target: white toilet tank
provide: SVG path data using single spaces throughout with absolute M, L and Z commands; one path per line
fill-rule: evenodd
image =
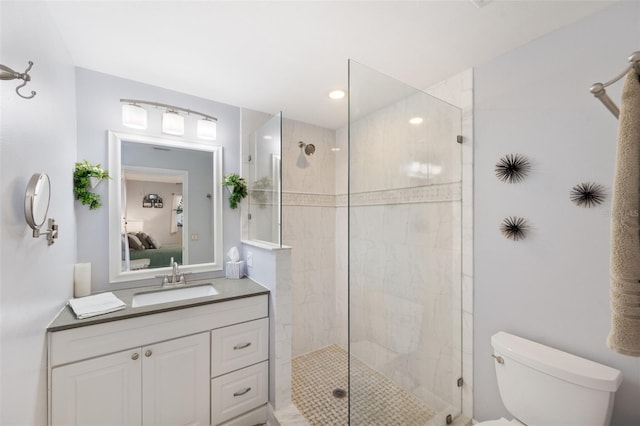
M 506 408 L 514 417 L 528 426 L 609 426 L 611 418 L 615 393 L 622 382 L 621 372 L 613 368 L 503 332 L 498 332 L 490 338 L 494 349 L 495 365 L 500 395 Z

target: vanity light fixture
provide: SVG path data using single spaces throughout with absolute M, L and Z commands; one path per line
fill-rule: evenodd
M 143 130 L 147 128 L 147 111 L 143 108 L 135 104 L 124 104 L 122 107 L 122 121 L 123 125 L 131 128 Z
M 169 110 L 162 114 L 162 132 L 166 134 L 180 136 L 184 135 L 184 118 L 175 111 Z
M 409 121 L 410 124 L 414 125 L 418 125 L 422 123 L 424 121 L 423 118 L 419 117 L 416 116 L 416 117 L 411 118 Z
M 119 99 L 123 104 L 122 109 L 123 125 L 137 129 L 146 129 L 147 125 L 147 110 L 140 105 L 147 105 L 165 110 L 162 115 L 162 133 L 178 136 L 184 135 L 185 129 L 185 119 L 181 112 L 187 115 L 193 115 L 201 117 L 197 122 L 197 137 L 206 140 L 215 140 L 217 136 L 216 131 L 217 118 L 213 116 L 188 109 L 167 104 L 139 100 L 127 99 Z
M 197 121 L 197 136 L 202 139 L 209 140 L 216 140 L 217 134 L 216 136 L 217 127 L 216 122 L 208 118 L 202 118 Z

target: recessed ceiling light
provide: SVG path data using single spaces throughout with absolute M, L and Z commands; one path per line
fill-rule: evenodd
M 333 90 L 329 93 L 329 97 L 332 99 L 336 100 L 344 98 L 346 96 L 346 92 L 345 91 L 340 89 L 335 89 L 337 90 Z
M 419 117 L 414 117 L 409 120 L 409 122 L 410 124 L 417 125 L 421 124 L 423 122 L 423 118 Z

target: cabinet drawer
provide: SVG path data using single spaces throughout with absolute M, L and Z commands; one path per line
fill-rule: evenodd
M 217 425 L 247 412 L 262 405 L 267 403 L 268 397 L 268 362 L 267 361 L 212 379 L 211 384 L 211 417 L 213 425 Z
M 239 324 L 214 330 L 211 333 L 211 369 L 212 377 L 216 377 L 268 359 L 269 318 L 262 319 Z
M 228 421 L 219 426 L 259 426 L 267 424 L 268 411 L 266 405 L 263 406 L 245 414 Z

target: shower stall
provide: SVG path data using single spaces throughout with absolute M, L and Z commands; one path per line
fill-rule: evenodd
M 348 126 L 334 131 L 284 119 L 282 127 L 282 196 L 283 244 L 292 246 L 292 396 L 294 404 L 311 425 L 375 425 L 432 426 L 449 424 L 462 412 L 461 201 L 461 109 L 350 60 L 349 71 Z M 313 143 L 316 152 L 310 155 L 300 147 Z

